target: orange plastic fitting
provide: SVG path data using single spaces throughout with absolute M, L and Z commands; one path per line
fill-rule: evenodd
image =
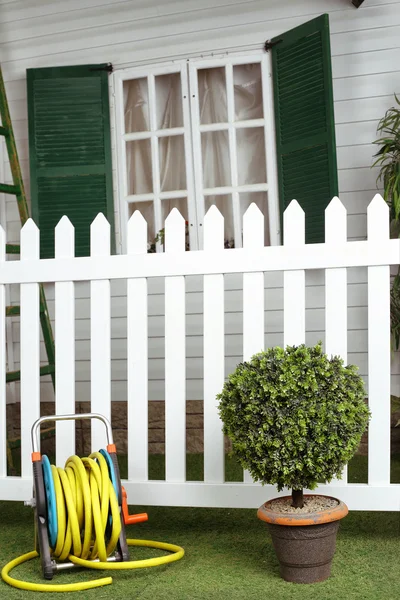
M 147 513 L 142 513 L 131 515 L 129 515 L 127 499 L 127 493 L 124 487 L 122 485 L 122 509 L 124 521 L 125 525 L 138 523 L 147 521 L 148 517 Z
M 40 452 L 34 452 L 31 454 L 31 458 L 32 462 L 36 462 L 40 461 L 42 457 Z

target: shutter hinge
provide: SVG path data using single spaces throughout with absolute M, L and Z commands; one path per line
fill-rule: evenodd
M 88 70 L 93 71 L 106 71 L 110 73 L 114 72 L 113 71 L 113 65 L 110 63 L 108 63 L 108 64 L 102 67 L 95 68 L 91 68 Z
M 264 51 L 267 52 L 273 48 L 275 46 L 283 41 L 284 40 L 280 39 L 274 42 L 267 40 L 264 45 Z

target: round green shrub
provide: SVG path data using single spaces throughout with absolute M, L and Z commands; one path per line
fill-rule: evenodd
M 355 366 L 345 366 L 339 357 L 328 358 L 323 352 L 321 343 L 314 347 L 294 346 L 284 349 L 276 347 L 255 355 L 250 361 L 239 364 L 234 372 L 228 377 L 221 394 L 218 395 L 220 416 L 223 422 L 224 433 L 231 439 L 233 450 L 243 468 L 248 469 L 255 481 L 276 485 L 279 491 L 284 487 L 300 490 L 304 488 L 314 489 L 318 483 L 329 481 L 335 476 L 339 477 L 344 466 L 355 453 L 370 416 L 365 400 L 364 383 Z

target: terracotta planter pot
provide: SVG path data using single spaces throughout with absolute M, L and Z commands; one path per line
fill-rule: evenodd
M 336 537 L 340 522 L 348 513 L 348 507 L 341 501 L 334 499 L 339 503 L 336 507 L 313 513 L 281 513 L 271 510 L 270 505 L 273 500 L 267 502 L 259 508 L 257 514 L 258 518 L 266 522 L 272 537 L 273 544 L 280 564 L 281 576 L 287 581 L 298 583 L 314 583 L 323 581 L 330 576 L 331 566 L 336 544 Z M 316 495 L 305 495 L 305 497 L 312 497 Z

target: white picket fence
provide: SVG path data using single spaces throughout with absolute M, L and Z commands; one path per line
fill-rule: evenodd
M 319 487 L 319 492 L 341 497 L 354 510 L 400 510 L 400 485 L 390 484 L 390 266 L 400 263 L 400 240 L 389 240 L 388 207 L 380 196 L 376 196 L 368 208 L 368 241 L 346 242 L 346 210 L 336 197 L 326 210 L 326 244 L 304 245 L 304 212 L 294 200 L 284 214 L 284 246 L 264 247 L 263 216 L 253 204 L 244 215 L 243 248 L 225 251 L 223 217 L 213 206 L 204 219 L 204 251 L 185 253 L 185 221 L 175 208 L 165 223 L 165 253 L 147 254 L 147 225 L 140 213 L 135 213 L 128 223 L 128 255 L 109 256 L 110 226 L 102 214 L 97 217 L 91 226 L 91 257 L 74 258 L 74 228 L 65 216 L 56 227 L 55 260 L 39 260 L 39 232 L 32 220 L 21 231 L 21 261 L 6 262 L 4 252 L 5 234 L 0 230 L 0 477 L 0 499 L 17 500 L 30 498 L 32 489 L 30 428 L 40 415 L 39 342 L 39 282 L 55 282 L 56 414 L 74 413 L 75 402 L 74 281 L 91 281 L 91 410 L 111 418 L 110 279 L 127 279 L 128 480 L 124 482 L 131 503 L 142 504 L 253 508 L 277 494 L 275 488 L 253 483 L 246 472 L 242 483 L 226 483 L 224 477 L 224 442 L 215 398 L 224 383 L 224 274 L 233 273 L 243 274 L 243 358 L 247 359 L 264 347 L 264 271 L 284 271 L 284 344 L 305 343 L 305 269 L 325 269 L 326 317 L 326 352 L 347 358 L 347 268 L 368 266 L 368 371 L 369 405 L 373 414 L 369 429 L 368 484 L 347 484 L 347 477 Z M 185 368 L 185 276 L 200 275 L 204 280 L 204 482 L 187 482 L 185 461 L 186 413 Z M 148 378 L 147 281 L 153 277 L 165 277 L 165 377 L 166 481 L 148 481 Z M 21 324 L 21 397 L 22 477 L 8 477 L 6 472 L 5 333 L 5 284 L 20 284 Z M 56 462 L 59 466 L 75 451 L 74 425 L 68 421 L 56 424 Z M 92 446 L 96 449 L 106 446 L 104 432 L 100 423 L 92 425 Z

